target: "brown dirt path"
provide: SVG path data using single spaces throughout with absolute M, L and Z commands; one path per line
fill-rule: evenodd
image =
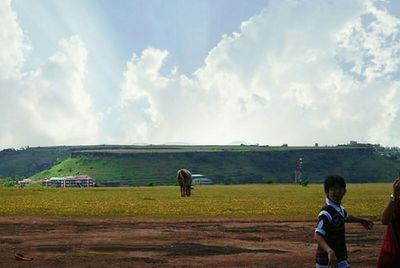
M 0 217 L 0 267 L 178 267 L 236 267 L 240 266 L 253 267 L 314 267 L 314 257 L 316 246 L 312 239 L 315 222 L 240 221 L 236 220 L 194 221 L 143 221 L 128 219 L 106 218 L 62 218 L 18 217 Z M 347 224 L 347 241 L 351 267 L 375 267 L 385 227 L 376 222 L 373 231 L 365 231 L 359 224 Z M 13 259 L 16 252 L 35 258 L 30 262 L 20 262 Z

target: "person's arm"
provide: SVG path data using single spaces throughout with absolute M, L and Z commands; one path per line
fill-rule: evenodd
M 329 261 L 328 265 L 331 264 L 332 260 L 335 258 L 335 254 L 333 250 L 326 242 L 323 236 L 322 236 L 317 232 L 315 232 L 314 235 L 314 239 L 322 249 L 326 252 L 327 252 L 328 257 L 328 261 Z
M 374 224 L 373 223 L 370 219 L 348 215 L 346 219 L 346 222 L 353 223 L 359 223 L 363 225 L 365 229 L 369 230 L 372 229 Z
M 400 178 L 398 178 L 394 181 L 393 186 L 393 194 L 394 200 L 389 201 L 384 210 L 382 214 L 382 219 L 381 217 L 382 224 L 387 225 L 389 224 L 396 210 L 396 208 L 398 205 L 400 198 Z
M 318 217 L 319 220 L 314 233 L 314 239 L 322 249 L 326 252 L 328 256 L 328 261 L 330 265 L 335 258 L 335 254 L 333 250 L 325 240 L 325 236 L 329 229 L 331 225 L 331 218 L 330 214 L 326 211 L 321 211 Z

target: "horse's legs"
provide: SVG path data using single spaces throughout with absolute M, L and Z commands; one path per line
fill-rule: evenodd
M 188 197 L 191 196 L 191 185 L 186 185 L 186 194 Z
M 181 197 L 185 197 L 185 190 L 183 185 L 180 186 L 181 193 Z

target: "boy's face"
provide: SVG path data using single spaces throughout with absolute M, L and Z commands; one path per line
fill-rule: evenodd
M 326 193 L 327 197 L 336 203 L 340 204 L 346 192 L 346 189 L 340 186 L 336 185 L 334 187 L 330 187 Z

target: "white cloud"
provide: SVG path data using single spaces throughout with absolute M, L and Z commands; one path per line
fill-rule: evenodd
M 168 53 L 151 48 L 144 51 L 140 59 L 135 56 L 129 61 L 122 88 L 121 100 L 126 101 L 129 96 L 136 96 L 132 102 L 125 102 L 125 110 L 142 105 L 144 109 L 135 110 L 128 125 L 146 129 L 145 133 L 131 127 L 129 142 L 152 142 L 183 141 L 195 143 L 228 143 L 234 140 L 244 140 L 269 144 L 311 144 L 315 142 L 331 144 L 343 143 L 352 140 L 375 142 L 386 144 L 398 144 L 400 140 L 399 131 L 395 132 L 395 126 L 400 125 L 397 104 L 400 100 L 398 77 L 399 59 L 399 20 L 391 15 L 385 8 L 369 1 L 274 1 L 260 14 L 243 23 L 240 32 L 223 36 L 217 46 L 211 50 L 202 67 L 190 78 L 177 74 L 163 77 L 158 72 Z M 145 63 L 149 58 L 155 63 L 147 74 Z
M 160 75 L 160 69 L 168 54 L 167 52 L 149 47 L 143 51 L 140 57 L 134 54 L 129 62 L 128 61 L 121 88 L 121 96 L 119 104 L 110 113 L 108 118 L 106 119 L 107 125 L 112 125 L 111 137 L 108 141 L 116 143 L 130 143 L 145 142 L 160 143 L 168 140 L 181 141 L 188 138 L 192 133 L 180 131 L 185 122 L 190 122 L 198 117 L 196 110 L 202 104 L 197 102 L 205 101 L 204 93 L 198 88 L 197 83 L 184 76 L 178 76 L 175 68 L 166 76 Z
M 25 58 L 25 54 L 30 48 L 30 44 L 24 39 L 24 35 L 22 30 L 18 25 L 16 13 L 11 10 L 11 0 L 2 0 L 0 3 L 0 73 L 0 80 L 5 80 L 15 78 L 17 78 L 21 75 L 20 70 L 24 62 Z
M 348 26 L 340 33 L 338 40 L 339 45 L 338 49 L 339 51 L 338 55 L 342 61 L 352 66 L 350 73 L 360 80 L 367 80 L 367 82 L 381 78 L 389 78 L 399 71 L 400 57 L 400 20 L 389 14 L 386 9 L 379 9 L 370 2 L 366 2 L 367 11 L 359 17 L 350 22 Z
M 91 102 L 91 97 L 86 91 L 83 83 L 87 72 L 86 62 L 87 54 L 87 50 L 79 36 L 73 36 L 67 40 L 60 41 L 60 50 L 50 57 L 46 63 L 36 70 L 31 73 L 27 79 L 23 81 L 23 85 L 27 90 L 25 94 L 20 98 L 24 108 L 27 109 L 33 124 L 32 128 L 36 128 L 40 136 L 48 137 L 54 143 L 93 143 L 97 141 L 98 135 L 98 117 L 93 108 Z
M 91 98 L 87 93 L 84 86 L 84 80 L 87 73 L 86 59 L 87 55 L 87 49 L 79 36 L 73 36 L 60 42 L 60 50 L 55 53 L 37 69 L 24 73 L 20 72 L 29 46 L 17 21 L 15 13 L 11 10 L 10 1 L 0 1 L 0 24 L 10 27 L 1 27 L 0 34 L 0 89 L 0 96 L 1 100 L 0 111 L 2 115 L 0 122 L 0 147 L 16 147 L 28 145 L 78 144 L 95 143 L 98 139 L 98 116 L 91 105 Z
M 160 71 L 168 59 L 168 51 L 149 47 L 127 61 L 120 87 L 119 101 L 105 111 L 100 111 L 91 105 L 96 91 L 92 87 L 90 96 L 85 86 L 85 78 L 90 72 L 87 66 L 87 56 L 90 50 L 77 34 L 60 42 L 59 49 L 35 70 L 21 71 L 30 46 L 7 0 L 0 3 L 0 23 L 8 27 L 0 29 L 0 96 L 1 100 L 0 147 L 30 145 L 101 143 L 147 143 L 186 142 L 204 144 L 228 144 L 236 140 L 265 144 L 336 144 L 354 140 L 398 146 L 400 138 L 400 112 L 397 107 L 400 100 L 400 46 L 399 37 L 400 21 L 387 11 L 389 5 L 371 1 L 324 0 L 320 1 L 273 1 L 259 14 L 242 23 L 240 31 L 222 36 L 220 41 L 209 53 L 201 67 L 190 76 L 181 75 L 176 67 L 169 72 Z

